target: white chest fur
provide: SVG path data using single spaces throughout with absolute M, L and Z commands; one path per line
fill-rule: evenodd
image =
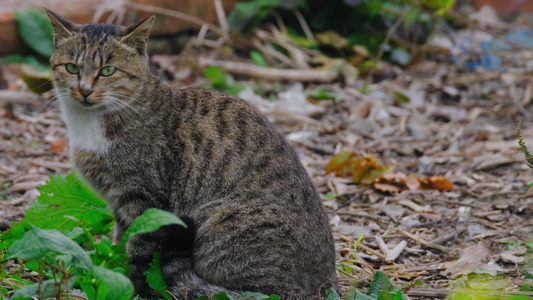
M 90 151 L 102 155 L 106 153 L 111 143 L 105 136 L 102 124 L 102 112 L 84 109 L 77 103 L 69 101 L 61 101 L 61 107 L 64 120 L 67 126 L 68 137 L 71 150 L 77 147 L 81 150 Z

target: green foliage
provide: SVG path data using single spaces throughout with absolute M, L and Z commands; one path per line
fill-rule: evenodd
M 275 295 L 268 296 L 260 293 L 246 292 L 245 292 L 240 295 L 236 297 L 236 298 L 226 294 L 226 293 L 217 294 L 210 297 L 206 295 L 197 298 L 197 300 L 279 300 L 280 298 L 279 296 Z
M 262 54 L 260 52 L 256 51 L 251 51 L 250 56 L 255 63 L 256 64 L 259 66 L 264 67 L 266 67 L 266 63 L 264 58 Z
M 146 275 L 148 285 L 154 290 L 160 294 L 166 300 L 173 300 L 173 297 L 169 294 L 167 290 L 167 286 L 164 280 L 162 272 L 160 266 L 160 261 L 161 253 L 159 252 L 154 255 L 153 261 L 150 265 L 150 269 L 143 273 Z
M 133 295 L 133 286 L 126 276 L 128 258 L 123 245 L 112 245 L 110 239 L 104 236 L 96 243 L 94 236 L 111 233 L 111 213 L 107 210 L 105 202 L 96 196 L 74 173 L 66 177 L 59 175 L 50 179 L 45 186 L 40 187 L 41 195 L 35 203 L 27 210 L 27 214 L 21 222 L 13 225 L 12 229 L 0 236 L 0 245 L 8 247 L 2 261 L 17 258 L 30 261 L 26 266 L 46 277 L 55 279 L 33 284 L 16 292 L 16 296 L 24 297 L 28 296 L 41 297 L 59 296 L 62 292 L 73 287 L 80 287 L 90 300 L 97 299 L 130 299 Z M 124 241 L 136 234 L 150 232 L 170 224 L 185 225 L 182 221 L 174 215 L 162 210 L 149 209 L 135 221 L 127 232 Z M 15 275 L 2 272 L 0 278 L 2 283 L 10 282 L 14 284 L 19 283 Z M 148 274 L 160 273 L 157 256 Z M 7 294 L 5 287 L 0 293 Z M 161 275 L 160 280 L 164 283 Z
M 51 80 L 52 76 L 49 65 L 49 59 L 54 49 L 52 32 L 53 32 L 52 26 L 46 14 L 41 11 L 32 9 L 23 9 L 15 12 L 15 20 L 17 24 L 19 34 L 24 42 L 34 53 L 28 56 L 14 55 L 8 56 L 1 59 L 0 63 L 15 63 L 22 64 L 21 77 L 31 91 L 38 94 L 42 94 L 52 88 Z
M 204 74 L 205 78 L 209 80 L 209 84 L 204 87 L 209 89 L 213 89 L 225 92 L 231 94 L 236 95 L 242 91 L 243 87 L 235 83 L 232 78 L 227 72 L 222 69 L 218 67 L 213 66 L 205 67 Z
M 52 35 L 53 31 L 52 26 L 46 14 L 41 11 L 30 9 L 23 9 L 15 12 L 15 17 L 20 35 L 27 46 L 37 53 L 47 58 L 51 56 L 54 50 L 53 39 Z
M 344 100 L 344 96 L 330 92 L 326 86 L 320 86 L 315 89 L 306 93 L 306 96 L 316 100 Z
M 37 72 L 45 72 L 49 70 L 49 65 L 39 60 L 34 56 L 28 56 L 24 57 L 20 55 L 11 55 L 0 59 L 0 63 L 9 64 L 7 63 L 26 64 L 33 66 Z
M 128 240 L 134 235 L 146 233 L 155 231 L 162 227 L 167 225 L 176 224 L 185 227 L 187 227 L 185 223 L 175 215 L 169 212 L 153 208 L 149 208 L 140 216 L 133 222 L 125 233 L 123 238 L 121 244 L 125 245 Z
M 62 291 L 70 289 L 74 285 L 75 276 L 66 280 L 58 281 L 54 279 L 45 280 L 41 283 L 26 286 L 16 291 L 13 295 L 11 299 L 13 300 L 22 299 L 27 299 L 32 297 L 45 298 L 55 297 L 59 299 L 62 292 L 58 292 L 57 286 Z
M 519 122 L 517 126 L 517 133 L 518 143 L 520 147 L 522 152 L 524 153 L 527 164 L 529 168 L 533 169 L 533 157 L 528 150 L 524 143 L 523 139 L 521 135 L 521 122 Z
M 301 47 L 317 48 L 328 56 L 335 57 L 341 56 L 347 58 L 354 66 L 362 63 L 352 48 L 355 44 L 364 46 L 370 53 L 376 55 L 383 43 L 388 32 L 400 18 L 402 25 L 393 33 L 397 38 L 385 45 L 385 59 L 400 64 L 408 64 L 412 58 L 411 53 L 404 48 L 410 44 L 422 44 L 426 42 L 454 4 L 456 0 L 424 0 L 420 1 L 404 0 L 368 0 L 352 1 L 338 0 L 324 1 L 302 0 L 295 1 L 271 0 L 250 0 L 237 3 L 234 9 L 228 16 L 228 23 L 231 29 L 246 32 L 262 23 L 270 22 L 277 24 L 280 16 L 287 28 L 286 37 Z M 334 39 L 342 43 L 331 43 L 330 39 L 321 39 L 319 35 L 332 32 L 341 38 Z M 304 27 L 308 27 L 315 35 L 315 40 L 310 40 L 305 37 Z M 305 26 L 296 14 L 295 8 L 306 22 Z M 402 40 L 410 42 L 404 45 Z
M 113 223 L 112 215 L 104 201 L 97 196 L 80 180 L 74 172 L 66 177 L 59 175 L 50 179 L 46 185 L 39 187 L 40 195 L 37 201 L 32 204 L 26 211 L 26 215 L 20 223 L 15 223 L 9 233 L 0 235 L 0 241 L 5 241 L 8 247 L 14 240 L 18 240 L 25 232 L 31 228 L 30 223 L 42 229 L 54 229 L 80 242 L 86 241 L 88 236 L 85 232 L 83 228 L 88 231 L 89 235 L 108 234 L 111 230 Z

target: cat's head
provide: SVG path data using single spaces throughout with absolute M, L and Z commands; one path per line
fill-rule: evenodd
M 54 76 L 55 93 L 60 100 L 78 105 L 83 108 L 91 110 L 98 109 L 116 109 L 127 106 L 142 86 L 143 78 L 148 71 L 148 60 L 146 52 L 146 46 L 149 31 L 155 19 L 153 16 L 137 24 L 129 26 L 121 26 L 106 24 L 94 24 L 80 25 L 65 19 L 46 9 L 54 31 L 54 43 L 55 49 L 50 60 Z

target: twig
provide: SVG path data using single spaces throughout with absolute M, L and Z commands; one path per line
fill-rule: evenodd
M 453 231 L 449 233 L 434 239 L 430 241 L 430 243 L 439 244 L 443 243 L 456 238 L 457 236 L 466 230 L 466 227 L 464 226 L 460 226 L 460 227 Z
M 350 205 L 351 203 L 357 199 L 360 199 L 364 194 L 364 193 L 370 189 L 370 186 L 366 187 L 358 194 L 352 197 L 347 201 L 340 206 L 334 211 L 336 211 L 340 210 L 340 209 Z
M 304 32 L 305 35 L 308 40 L 314 40 L 314 37 L 305 19 L 301 13 L 298 9 L 293 9 L 293 13 L 294 13 Z
M 159 14 L 169 16 L 186 21 L 187 22 L 194 24 L 200 27 L 206 25 L 207 25 L 209 29 L 218 35 L 224 37 L 224 31 L 220 28 L 212 24 L 210 24 L 201 19 L 182 12 L 154 6 L 135 3 L 127 3 L 126 6 L 136 10 Z
M 448 252 L 452 249 L 440 245 L 429 242 L 410 233 L 406 231 L 401 228 L 396 228 L 397 232 L 404 235 L 409 238 L 419 243 L 428 247 L 436 249 L 444 252 Z
M 298 70 L 284 69 L 268 68 L 262 67 L 249 63 L 216 60 L 205 57 L 198 57 L 198 63 L 200 67 L 213 66 L 219 67 L 231 73 L 248 76 L 270 81 L 288 80 L 292 81 L 311 82 L 331 82 L 338 78 L 338 73 L 334 72 L 319 70 Z
M 229 40 L 229 31 L 227 23 L 226 17 L 223 6 L 221 2 L 221 0 L 214 0 L 215 7 L 217 15 L 218 20 L 223 33 L 224 42 Z
M 357 248 L 361 248 L 366 251 L 367 251 L 376 256 L 384 260 L 385 260 L 386 256 L 373 249 L 361 243 L 360 242 L 357 246 Z
M 377 220 L 384 221 L 388 221 L 389 219 L 388 217 L 373 215 L 368 213 L 360 212 L 343 212 L 339 211 L 335 213 L 339 215 L 345 215 L 350 216 L 367 218 Z
M 371 65 L 365 81 L 365 86 L 368 86 L 371 79 L 376 70 L 376 69 L 375 65 L 380 61 L 384 53 L 386 46 L 389 42 L 393 35 L 401 24 L 405 19 L 408 13 L 408 10 L 404 10 L 398 18 L 394 24 L 387 32 L 384 40 L 380 46 L 379 52 L 374 60 L 374 63 Z

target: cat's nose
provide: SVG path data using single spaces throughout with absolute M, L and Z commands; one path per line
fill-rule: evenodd
M 79 92 L 84 98 L 86 98 L 93 93 L 93 90 L 89 88 L 90 89 L 81 88 L 80 87 Z

